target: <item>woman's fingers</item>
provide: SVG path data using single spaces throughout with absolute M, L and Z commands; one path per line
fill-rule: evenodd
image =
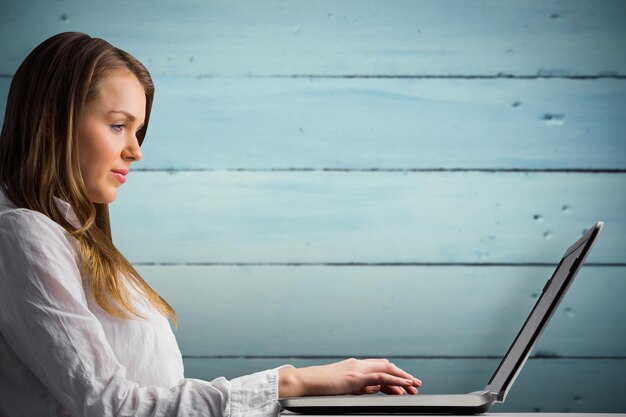
M 415 387 L 411 386 L 406 387 L 394 386 L 382 386 L 380 390 L 380 392 L 391 395 L 403 395 L 407 394 L 414 395 L 418 393 L 418 391 Z
M 400 386 L 410 386 L 414 384 L 413 379 L 408 379 L 392 375 L 387 373 L 381 372 L 374 372 L 372 373 L 367 373 L 362 375 L 362 379 L 361 381 L 362 385 L 377 385 Z
M 404 387 L 407 393 L 414 395 L 418 393 L 418 391 L 414 386 L 410 386 L 408 387 Z
M 410 374 L 403 370 L 399 368 L 395 365 L 395 364 L 391 363 L 389 365 L 393 371 L 393 374 L 404 378 L 413 380 L 417 386 L 421 386 L 422 382 L 422 381 L 414 377 Z
M 381 391 L 381 387 L 380 385 L 377 385 L 373 386 L 367 386 L 362 389 L 359 393 L 362 394 L 373 394 L 377 393 Z
M 380 391 L 386 394 L 391 395 L 405 395 L 406 391 L 402 388 L 397 386 L 382 386 Z
M 417 387 L 422 386 L 422 381 L 396 366 L 395 364 L 384 358 L 372 358 L 361 360 L 352 358 L 344 362 L 347 367 L 361 376 L 355 383 L 361 387 L 355 387 L 359 393 L 369 393 L 371 388 L 360 388 L 364 385 L 370 386 L 381 385 L 379 391 L 391 395 L 417 394 Z
M 414 377 L 410 374 L 396 366 L 395 364 L 388 361 L 389 360 L 383 359 L 385 360 L 372 360 L 368 363 L 369 371 L 372 372 L 383 372 L 392 375 L 407 379 L 414 381 L 414 385 L 418 387 L 422 385 L 422 381 Z

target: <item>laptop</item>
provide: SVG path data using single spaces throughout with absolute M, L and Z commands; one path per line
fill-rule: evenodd
M 545 285 L 539 298 L 495 372 L 483 390 L 462 394 L 438 395 L 349 395 L 327 396 L 291 397 L 278 399 L 284 409 L 295 413 L 306 414 L 363 414 L 386 413 L 437 414 L 475 414 L 487 412 L 494 402 L 503 402 L 536 343 L 592 248 L 603 226 L 603 222 L 599 221 L 567 249 L 551 277 Z

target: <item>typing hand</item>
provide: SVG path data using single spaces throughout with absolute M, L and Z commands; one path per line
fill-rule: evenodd
M 394 395 L 417 394 L 417 387 L 421 386 L 422 382 L 385 359 L 368 359 L 362 360 L 348 359 L 333 364 L 300 368 L 284 367 L 279 370 L 279 397 L 309 396 L 315 395 L 364 394 L 380 392 Z

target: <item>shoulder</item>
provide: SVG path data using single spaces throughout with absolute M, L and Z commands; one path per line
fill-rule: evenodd
M 65 229 L 47 216 L 37 211 L 23 208 L 14 208 L 0 211 L 0 228 L 3 232 L 26 233 L 40 232 L 45 231 L 53 233 L 64 233 Z
M 33 210 L 21 208 L 12 208 L 0 211 L 0 247 L 3 252 L 8 252 L 10 248 L 15 249 L 21 248 L 22 249 L 38 247 L 38 246 L 51 248 L 51 246 L 75 252 L 77 248 L 74 237 L 70 237 L 63 227 L 42 213 Z

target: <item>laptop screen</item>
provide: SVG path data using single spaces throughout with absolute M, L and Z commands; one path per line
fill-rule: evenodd
M 495 396 L 494 401 L 503 402 L 516 377 L 522 368 L 535 344 L 573 280 L 578 270 L 584 261 L 601 229 L 603 222 L 598 222 L 578 240 L 568 248 L 549 281 L 545 285 L 543 290 L 533 309 L 486 387 Z

